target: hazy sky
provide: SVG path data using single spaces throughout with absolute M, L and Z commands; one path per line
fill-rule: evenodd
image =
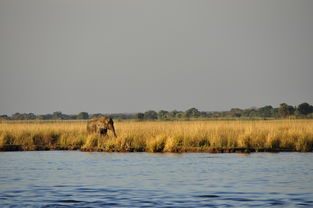
M 305 101 L 313 104 L 313 0 L 141 0 L 0 0 L 0 114 L 10 114 L 18 112 L 50 113 L 56 111 L 67 113 L 77 113 L 83 111 L 94 113 L 140 112 L 148 110 L 185 110 L 193 106 L 204 111 L 227 110 L 233 107 L 245 108 L 270 104 L 277 107 L 282 101 L 295 106 Z

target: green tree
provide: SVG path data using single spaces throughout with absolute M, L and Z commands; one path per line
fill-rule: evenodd
M 160 110 L 158 113 L 158 119 L 160 120 L 164 120 L 168 119 L 169 115 L 168 114 L 169 112 L 164 110 Z
M 295 108 L 292 106 L 285 104 L 287 103 L 284 103 L 280 104 L 280 105 L 278 110 L 281 117 L 285 117 L 293 115 L 295 111 Z
M 156 120 L 157 118 L 157 113 L 155 111 L 151 110 L 147 111 L 144 113 L 144 118 L 148 120 Z
M 0 115 L 0 120 L 8 120 L 10 118 L 6 115 Z
M 307 103 L 303 103 L 299 105 L 298 104 L 297 111 L 298 112 L 303 115 L 307 115 L 311 113 L 313 113 L 313 106 L 312 106 Z
M 43 115 L 37 115 L 36 118 L 36 120 L 45 120 L 45 116 Z
M 273 107 L 269 105 L 267 106 L 265 106 L 258 109 L 259 115 L 260 116 L 264 118 L 267 117 L 271 117 L 273 113 Z
M 179 112 L 177 112 L 175 117 L 179 119 L 181 119 L 185 117 L 185 113 L 181 111 Z
M 22 114 L 21 114 L 17 112 L 18 113 L 15 113 L 11 116 L 12 120 L 22 120 Z
M 14 113 L 16 114 L 13 114 L 11 118 L 13 119 L 11 120 L 35 120 L 36 118 L 35 114 L 31 113 L 21 113 L 23 114 L 19 113 Z
M 86 112 L 81 112 L 77 115 L 77 119 L 89 119 L 89 114 Z
M 258 116 L 258 113 L 255 109 L 251 109 L 249 113 L 249 118 L 254 118 Z
M 92 114 L 88 117 L 93 118 L 100 117 L 104 116 L 104 115 L 100 113 L 95 113 L 97 114 Z
M 204 111 L 201 111 L 200 113 L 200 117 L 203 118 L 207 118 L 208 117 L 208 113 Z
M 186 117 L 189 118 L 198 118 L 200 115 L 200 111 L 199 113 L 198 109 L 195 108 L 192 108 L 188 109 L 185 113 Z
M 174 110 L 168 113 L 168 117 L 171 119 L 175 119 L 177 114 L 180 113 L 176 110 Z
M 242 115 L 242 111 L 243 113 L 242 109 L 238 108 L 232 108 L 229 113 L 231 117 L 241 117 Z
M 137 113 L 136 115 L 136 119 L 139 120 L 143 120 L 144 118 L 144 114 L 142 113 Z
M 63 115 L 62 112 L 58 111 L 56 113 L 55 111 L 52 115 L 52 119 L 54 120 L 58 120 L 63 119 Z

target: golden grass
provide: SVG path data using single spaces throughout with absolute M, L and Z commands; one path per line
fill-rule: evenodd
M 155 122 L 136 122 L 132 121 L 124 122 L 115 122 L 116 131 L 118 136 L 115 139 L 110 131 L 108 137 L 102 137 L 95 134 L 88 135 L 86 131 L 86 121 L 33 122 L 4 122 L 0 123 L 0 150 L 69 150 L 102 151 L 131 152 L 135 151 L 158 152 L 228 152 L 271 151 L 294 151 L 309 152 L 313 151 L 313 120 L 282 120 L 260 121 L 242 121 L 179 121 L 163 122 L 159 121 Z

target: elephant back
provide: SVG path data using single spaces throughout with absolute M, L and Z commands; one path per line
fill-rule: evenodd
M 113 125 L 113 120 L 112 118 L 104 117 L 95 117 L 97 118 L 92 118 L 87 121 L 87 131 L 90 132 L 96 132 L 97 130 L 97 123 L 99 122 L 103 123 L 104 127 L 108 129 L 110 125 Z

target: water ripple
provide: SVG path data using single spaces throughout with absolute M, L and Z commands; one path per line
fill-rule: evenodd
M 239 154 L 227 155 L 216 154 L 212 156 L 208 154 L 182 154 L 178 157 L 170 157 L 159 154 L 133 153 L 121 154 L 73 152 L 50 152 L 40 152 L 40 158 L 36 152 L 26 152 L 0 154 L 0 207 L 76 207 L 80 208 L 95 207 L 274 207 L 295 206 L 306 207 L 313 207 L 313 174 L 307 174 L 311 168 L 313 154 L 286 153 L 272 154 L 252 154 L 245 158 Z

